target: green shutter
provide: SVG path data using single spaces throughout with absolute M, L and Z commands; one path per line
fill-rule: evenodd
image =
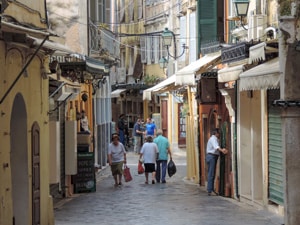
M 199 30 L 198 35 L 199 33 L 200 46 L 202 42 L 203 43 L 217 40 L 217 0 L 200 0 L 198 5 L 199 25 L 198 23 Z
M 282 136 L 281 132 L 282 128 L 281 119 L 281 109 L 278 107 L 272 106 L 273 101 L 280 98 L 279 90 L 269 90 L 268 93 L 268 139 L 269 157 L 268 161 L 269 173 L 269 200 L 280 205 L 284 205 L 283 182 L 283 175 L 282 144 Z

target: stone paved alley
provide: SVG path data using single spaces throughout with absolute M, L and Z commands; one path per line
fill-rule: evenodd
M 138 175 L 137 170 L 138 155 L 135 155 L 132 151 L 128 153 L 127 157 L 133 180 L 127 184 L 123 182 L 123 186 L 115 188 L 109 167 L 101 170 L 97 175 L 97 190 L 93 193 L 89 193 L 77 194 L 56 204 L 55 205 L 55 217 L 56 225 L 118 225 L 122 224 L 127 225 L 183 225 L 187 224 L 192 225 L 273 225 L 279 225 L 283 224 L 283 218 L 274 214 L 261 210 L 235 200 L 218 196 L 208 196 L 205 190 L 205 188 L 184 180 L 186 174 L 185 165 L 185 152 L 180 150 L 173 151 L 173 158 L 177 166 L 177 173 L 172 177 L 167 179 L 167 184 L 144 184 L 145 179 L 143 175 Z

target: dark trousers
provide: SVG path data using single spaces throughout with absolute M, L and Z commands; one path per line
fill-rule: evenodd
M 165 182 L 166 175 L 167 165 L 167 160 L 157 160 L 156 162 L 157 166 L 156 171 L 156 181 L 158 182 L 162 181 L 160 182 Z
M 218 158 L 218 155 L 211 154 L 207 154 L 206 156 L 206 160 L 208 168 L 208 174 L 207 189 L 208 193 L 215 191 L 214 188 L 215 175 L 217 162 Z

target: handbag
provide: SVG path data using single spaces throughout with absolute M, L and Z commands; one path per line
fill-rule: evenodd
M 130 168 L 126 166 L 128 165 L 124 164 L 123 174 L 124 176 L 125 182 L 128 182 L 132 180 L 132 177 L 130 172 Z
M 139 160 L 138 165 L 138 174 L 143 174 L 144 172 L 144 168 L 141 162 Z
M 167 166 L 167 169 L 169 177 L 172 177 L 176 172 L 176 166 L 173 160 L 171 158 Z

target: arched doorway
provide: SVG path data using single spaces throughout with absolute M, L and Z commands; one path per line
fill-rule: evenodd
M 12 193 L 14 224 L 16 225 L 29 224 L 29 182 L 28 159 L 27 126 L 27 113 L 25 103 L 23 98 L 21 94 L 17 94 L 14 100 L 12 110 L 10 125 L 10 133 L 11 137 L 10 142 L 11 150 L 10 159 L 12 183 Z

